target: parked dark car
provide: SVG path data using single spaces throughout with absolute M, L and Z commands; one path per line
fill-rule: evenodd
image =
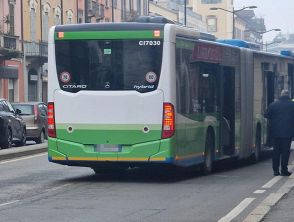
M 42 143 L 45 141 L 43 140 L 47 138 L 47 107 L 45 103 L 41 102 L 30 102 L 26 103 L 12 103 L 12 105 L 15 109 L 19 109 L 21 111 L 20 115 L 21 115 L 26 124 L 26 136 L 27 140 L 33 140 L 37 143 Z
M 12 106 L 8 101 L 4 99 L 0 99 L 0 146 L 2 149 L 9 148 L 11 147 L 13 143 L 18 146 L 22 146 L 26 144 L 26 125 L 24 121 L 20 115 L 21 111 L 17 109 L 15 110 Z

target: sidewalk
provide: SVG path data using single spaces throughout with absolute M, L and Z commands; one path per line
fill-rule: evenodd
M 47 150 L 48 145 L 46 141 L 45 143 L 40 144 L 30 145 L 19 147 L 14 147 L 7 149 L 1 149 L 0 152 L 0 161 L 14 158 L 26 156 L 40 153 L 48 151 Z
M 277 191 L 272 193 L 268 196 L 248 215 L 243 222 L 293 222 L 294 220 L 294 169 L 290 170 L 293 174 L 287 178 L 286 182 Z M 291 147 L 292 152 L 290 153 L 293 155 L 294 146 L 294 142 L 292 142 Z
M 270 212 L 264 217 L 262 221 L 265 222 L 278 222 L 276 221 L 285 222 L 293 222 L 294 220 L 294 173 L 292 169 L 292 174 L 289 178 L 284 187 L 288 185 L 289 190 L 285 194 L 277 204 L 271 208 Z M 293 156 L 294 143 L 293 141 L 291 146 L 292 154 Z
M 264 218 L 262 221 L 265 222 L 293 222 L 294 220 L 294 189 L 291 190 L 291 191 L 282 198 L 280 202 L 277 203 Z M 292 179 L 293 181 L 294 179 L 294 178 Z

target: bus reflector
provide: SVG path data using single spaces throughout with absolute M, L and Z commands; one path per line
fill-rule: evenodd
M 56 138 L 56 131 L 55 124 L 54 103 L 52 102 L 48 102 L 48 119 L 47 117 L 48 123 L 48 136 L 54 138 Z
M 163 106 L 163 118 L 162 135 L 162 139 L 169 138 L 173 136 L 175 131 L 175 121 L 174 106 L 170 103 L 164 103 Z
M 160 30 L 154 30 L 154 34 L 153 32 L 154 36 L 155 37 L 160 37 L 161 33 Z
M 58 32 L 58 38 L 64 38 L 64 32 Z

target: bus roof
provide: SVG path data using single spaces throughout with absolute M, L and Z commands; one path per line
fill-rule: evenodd
M 255 50 L 259 50 L 261 49 L 259 45 L 258 44 L 245 41 L 237 39 L 220 39 L 216 41 L 222 43 L 235 46 L 243 48 L 247 48 Z
M 55 32 L 63 32 L 84 31 L 97 31 L 101 30 L 105 31 L 118 30 L 148 30 L 163 29 L 165 25 L 166 24 L 160 23 L 146 23 L 128 22 L 125 22 L 121 23 L 87 23 L 79 24 L 61 25 L 57 25 L 55 28 Z

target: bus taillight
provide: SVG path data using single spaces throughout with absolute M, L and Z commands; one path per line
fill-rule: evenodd
M 163 106 L 163 120 L 162 133 L 162 137 L 163 139 L 172 137 L 174 135 L 175 127 L 175 121 L 174 106 L 170 103 L 164 103 Z
M 55 125 L 54 108 L 54 104 L 53 102 L 49 102 L 48 105 L 48 136 L 54 138 L 56 138 L 56 130 Z

